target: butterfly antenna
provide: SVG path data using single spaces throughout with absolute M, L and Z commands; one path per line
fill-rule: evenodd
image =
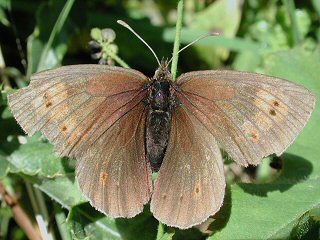
M 144 41 L 142 37 L 139 36 L 141 35 L 139 35 L 125 22 L 121 20 L 117 20 L 117 23 L 121 25 L 129 30 L 144 43 L 151 51 L 155 57 L 160 67 L 160 65 L 161 65 L 159 60 L 153 49 Z
M 178 54 L 190 46 L 203 39 L 207 37 L 213 36 L 217 36 L 221 35 L 217 32 L 210 32 L 206 34 L 199 37 L 184 47 L 177 52 L 177 54 Z M 173 59 L 173 57 L 168 61 L 168 65 L 170 64 Z

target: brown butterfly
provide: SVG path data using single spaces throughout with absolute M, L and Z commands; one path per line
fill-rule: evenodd
M 233 159 L 242 166 L 255 165 L 259 164 L 262 158 L 273 153 L 281 155 L 297 136 L 308 120 L 314 107 L 315 97 L 303 87 L 278 78 L 252 73 L 233 71 L 200 71 L 185 73 L 173 82 L 166 62 L 162 62 L 152 78 L 132 69 L 99 65 L 74 65 L 41 72 L 33 75 L 29 86 L 9 95 L 9 105 L 15 117 L 26 133 L 31 135 L 40 130 L 54 146 L 57 154 L 77 159 L 76 174 L 81 190 L 95 208 L 112 217 L 133 217 L 142 211 L 145 204 L 151 199 L 151 211 L 158 220 L 168 225 L 184 229 L 199 224 L 218 211 L 222 205 L 225 191 L 225 181 L 223 163 L 218 144 L 219 142 Z M 154 187 L 152 187 L 151 171 L 159 171 Z

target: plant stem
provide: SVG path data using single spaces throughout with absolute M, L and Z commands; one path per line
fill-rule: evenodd
M 29 239 L 31 239 L 40 240 L 41 238 L 39 233 L 32 223 L 28 216 L 25 212 L 21 207 L 15 196 L 11 196 L 6 190 L 4 185 L 0 182 L 0 195 L 2 199 L 11 209 L 14 218 L 16 222 L 23 230 Z
M 47 228 L 49 220 L 48 213 L 46 209 L 47 208 L 42 205 L 46 204 L 44 202 L 43 195 L 42 197 L 40 193 L 36 191 L 40 191 L 34 188 L 33 188 L 32 184 L 27 181 L 25 181 L 26 187 L 32 206 L 33 209 L 35 213 L 35 217 L 42 237 L 43 239 L 52 240 L 54 239 L 53 235 L 49 232 Z
M 292 34 L 293 34 L 293 41 L 294 45 L 296 45 L 300 43 L 301 39 L 301 37 L 298 26 L 296 19 L 295 12 L 295 5 L 293 0 L 283 0 L 283 3 L 286 7 L 290 18 Z
M 45 68 L 46 59 L 47 59 L 49 51 L 52 46 L 54 40 L 58 32 L 59 33 L 60 32 L 66 20 L 67 16 L 68 16 L 73 5 L 75 0 L 68 0 L 65 4 L 51 32 L 48 41 L 43 50 L 41 54 L 40 60 L 37 68 L 37 72 L 41 70 L 44 70 Z
M 106 54 L 112 58 L 114 60 L 121 66 L 125 68 L 129 68 L 131 67 L 116 54 L 112 51 L 107 48 L 104 49 L 104 50 Z
M 171 72 L 173 81 L 175 81 L 176 77 L 178 60 L 178 54 L 180 43 L 181 27 L 182 29 L 183 14 L 184 4 L 183 0 L 181 0 L 178 2 L 177 9 L 177 14 L 176 31 L 174 44 L 173 53 L 173 58 L 171 66 Z
M 70 232 L 67 227 L 66 221 L 66 217 L 65 214 L 61 208 L 57 203 L 54 203 L 54 207 L 55 217 L 56 222 L 60 235 L 63 240 L 72 240 L 72 238 Z

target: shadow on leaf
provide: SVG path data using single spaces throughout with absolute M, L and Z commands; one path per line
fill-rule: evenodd
M 123 218 L 119 218 L 115 219 L 115 223 L 118 230 L 123 239 L 133 240 L 134 239 L 155 239 L 157 234 L 158 221 L 153 217 L 149 209 L 149 205 L 145 206 L 145 207 L 143 212 L 134 217 L 129 219 Z
M 246 192 L 250 194 L 265 197 L 267 196 L 268 192 L 277 191 L 284 192 L 286 191 L 296 184 L 307 179 L 310 174 L 312 173 L 313 167 L 311 163 L 303 157 L 291 154 L 285 153 L 281 157 L 283 169 L 282 169 L 279 177 L 273 181 L 269 183 L 260 184 L 244 183 L 238 183 L 239 186 Z
M 212 218 L 215 219 L 210 225 L 208 229 L 208 230 L 213 232 L 214 233 L 219 231 L 224 228 L 229 220 L 231 212 L 232 201 L 231 190 L 229 185 L 227 185 L 223 205 L 221 208 Z

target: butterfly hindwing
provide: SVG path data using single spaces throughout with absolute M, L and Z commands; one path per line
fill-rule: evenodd
M 143 210 L 143 205 L 148 202 L 152 191 L 151 168 L 145 158 L 144 138 L 145 132 L 146 106 L 141 102 L 115 123 L 87 150 L 77 157 L 76 168 L 76 174 L 81 189 L 94 207 L 112 217 L 132 217 L 139 213 Z
M 231 157 L 238 163 L 245 166 L 249 164 L 258 164 L 263 157 L 275 153 L 279 155 L 291 144 L 298 134 L 303 128 L 308 120 L 314 107 L 315 99 L 313 95 L 306 89 L 300 86 L 284 80 L 259 74 L 233 71 L 198 71 L 181 75 L 177 80 L 178 89 L 176 95 L 183 105 L 192 112 L 195 116 L 216 138 L 218 142 L 222 144 Z
M 164 159 L 156 180 L 151 203 L 151 210 L 156 218 L 160 221 L 170 226 L 174 226 L 183 229 L 199 224 L 218 211 L 222 204 L 225 190 L 225 183 L 222 157 L 216 141 L 212 134 L 205 129 L 205 128 L 189 111 L 182 107 L 179 107 L 173 110 L 169 142 Z

